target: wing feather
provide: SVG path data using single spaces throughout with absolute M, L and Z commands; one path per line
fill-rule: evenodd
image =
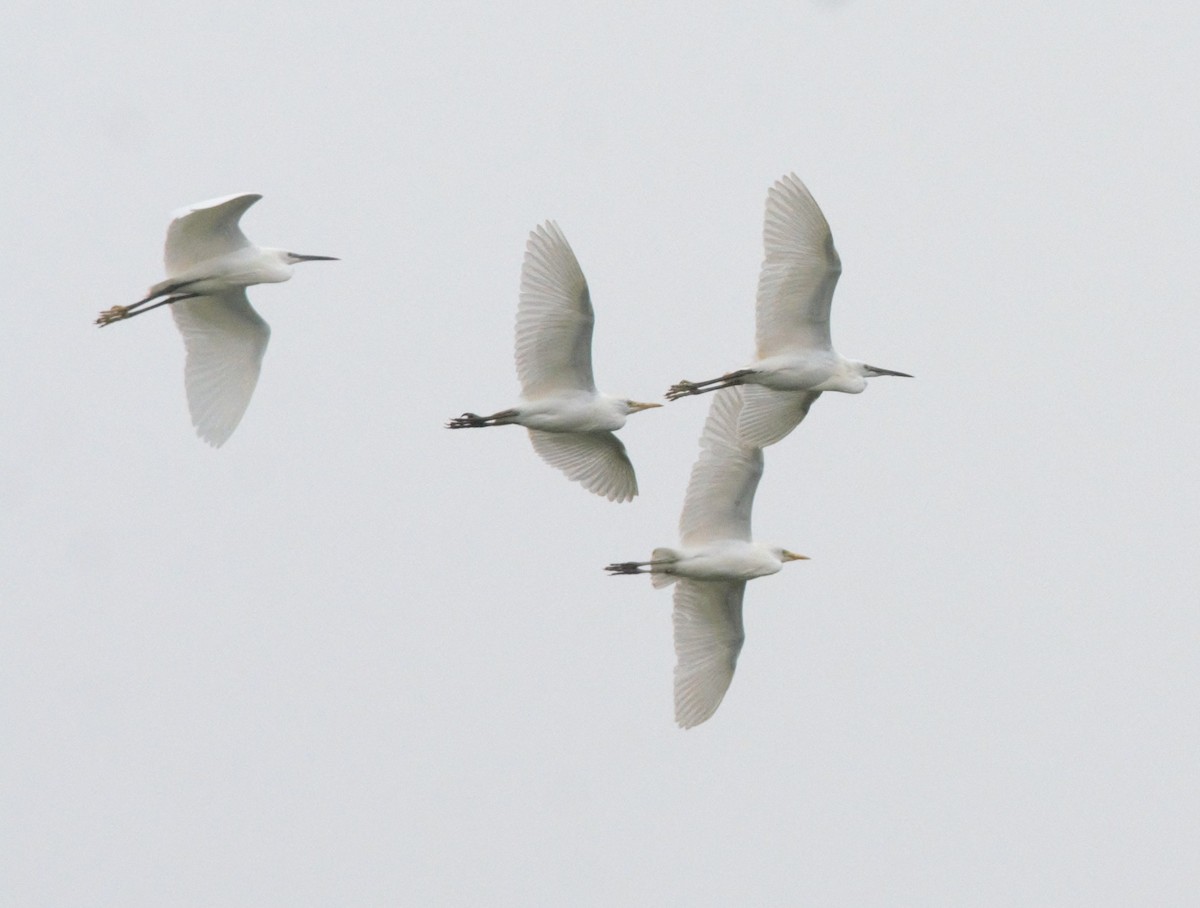
M 764 260 L 760 274 L 757 295 L 756 326 L 757 355 L 760 359 L 796 349 L 831 349 L 829 323 L 831 300 L 842 269 L 829 226 L 816 202 L 803 183 L 793 173 L 779 179 L 768 192 L 764 224 Z
M 744 387 L 743 403 L 737 426 L 738 435 L 742 443 L 762 448 L 774 444 L 789 434 L 806 416 L 813 402 L 820 396 L 821 392 L 801 391 L 778 391 L 760 386 L 748 385 Z
M 586 281 L 575 255 L 557 224 L 548 221 L 531 232 L 527 244 L 522 274 L 516 329 L 515 359 L 524 398 L 531 399 L 566 390 L 595 391 L 591 354 L 594 314 Z
M 198 435 L 212 446 L 221 446 L 235 430 L 248 406 L 257 382 L 270 333 L 269 327 L 248 302 L 244 290 L 238 289 L 224 294 L 199 297 L 173 304 L 171 308 L 177 325 L 183 336 L 186 349 L 185 384 L 190 413 Z
M 638 491 L 634 469 L 623 444 L 612 432 L 550 432 L 528 429 L 534 449 L 544 461 L 563 472 L 569 479 L 581 483 L 587 490 L 613 501 L 622 502 L 632 500 Z
M 759 448 L 747 445 L 738 438 L 738 425 L 743 403 L 744 385 L 719 390 L 714 396 L 700 439 L 700 455 L 692 470 L 680 521 L 680 535 L 684 546 L 693 546 L 716 540 L 751 540 L 751 514 L 754 496 L 763 470 L 763 455 Z
M 198 203 L 176 211 L 168 228 L 164 252 L 165 271 L 169 278 L 183 273 L 204 261 L 233 252 L 251 244 L 239 227 L 240 218 L 248 208 L 261 198 L 260 194 L 251 193 L 233 195 Z
M 744 581 L 719 582 L 684 579 L 678 581 L 674 598 L 673 623 L 677 661 L 674 672 L 675 712 L 676 722 L 683 728 L 690 728 L 705 721 L 715 713 L 730 685 L 744 640 L 743 609 Z

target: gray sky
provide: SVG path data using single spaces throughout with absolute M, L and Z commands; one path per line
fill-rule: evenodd
M 7 430 L 0 451 L 0 781 L 3 791 L 0 905 L 1190 905 L 1197 887 L 1198 579 L 1196 168 L 1200 14 L 1187 3 L 899 3 L 655 4 L 330 4 L 253 3 L 21 5 L 4 27 L 2 256 L 6 324 L 0 395 Z M 558 219 L 587 273 L 598 313 L 594 355 L 601 387 L 639 399 L 742 364 L 750 354 L 766 187 L 792 169 L 806 181 L 829 219 L 845 266 L 834 305 L 834 339 L 842 353 L 919 377 L 876 381 L 863 396 L 825 395 L 800 430 L 770 450 L 754 516 L 757 537 L 813 556 L 747 589 L 747 643 L 730 693 L 713 720 L 686 734 L 672 724 L 670 594 L 600 569 L 671 543 L 707 402 L 691 399 L 632 418 L 624 431 L 643 495 L 621 507 L 589 495 L 537 460 L 521 429 L 447 433 L 446 417 L 513 404 L 512 328 L 525 234 L 544 218 Z M 161 241 L 173 208 L 240 190 L 265 194 L 243 223 L 255 242 L 344 258 L 249 294 L 274 331 L 258 390 L 238 433 L 218 452 L 194 438 L 183 397 L 181 340 L 165 311 L 98 332 L 91 319 L 161 278 Z

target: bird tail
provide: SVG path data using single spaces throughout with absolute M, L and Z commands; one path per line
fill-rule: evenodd
M 651 569 L 651 582 L 654 589 L 665 588 L 675 582 L 677 578 L 675 574 L 665 572 L 665 566 L 653 565 Z M 665 548 L 657 548 L 652 551 L 651 558 L 652 562 L 673 562 L 678 560 L 679 552 L 673 549 Z

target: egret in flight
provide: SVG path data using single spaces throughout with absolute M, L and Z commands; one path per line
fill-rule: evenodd
M 144 298 L 129 306 L 116 306 L 100 314 L 95 322 L 102 327 L 169 304 L 186 346 L 185 384 L 191 418 L 199 436 L 213 446 L 220 446 L 229 438 L 241 420 L 255 388 L 270 333 L 269 326 L 250 305 L 244 288 L 257 284 L 287 281 L 292 275 L 292 266 L 300 262 L 337 260 L 332 256 L 304 255 L 253 245 L 241 231 L 237 222 L 247 209 L 262 197 L 258 194 L 237 194 L 199 203 L 175 212 L 168 229 L 164 253 L 166 279 L 152 286 Z
M 516 326 L 515 361 L 523 395 L 518 405 L 487 416 L 466 413 L 447 422 L 448 429 L 487 427 L 514 424 L 526 427 L 538 456 L 590 491 L 614 501 L 630 501 L 637 493 L 635 471 L 620 440 L 613 433 L 623 426 L 629 414 L 661 406 L 610 396 L 597 391 L 593 377 L 591 354 L 594 314 L 585 277 L 566 238 L 552 220 L 530 232 L 523 265 Z
M 756 320 L 756 358 L 747 367 L 701 382 L 681 381 L 670 388 L 665 396 L 670 400 L 739 385 L 747 387 L 737 433 L 744 443 L 763 448 L 784 438 L 803 420 L 814 401 L 826 390 L 858 394 L 866 388 L 866 379 L 878 376 L 913 376 L 842 357 L 832 348 L 829 325 L 832 296 L 842 268 L 828 224 L 808 189 L 793 173 L 780 178 L 768 192 L 764 226 L 765 257 L 758 282 Z
M 613 575 L 649 573 L 652 584 L 656 589 L 676 582 L 673 619 L 677 661 L 674 674 L 675 718 L 680 727 L 690 728 L 712 717 L 729 687 L 744 639 L 742 607 L 746 581 L 779 572 L 785 562 L 808 559 L 785 549 L 752 542 L 751 515 L 753 500 L 763 469 L 762 449 L 745 445 L 737 435 L 745 389 L 737 386 L 722 390 L 714 399 L 700 439 L 701 453 L 692 470 L 680 521 L 681 548 L 656 548 L 649 561 L 617 563 L 605 567 Z

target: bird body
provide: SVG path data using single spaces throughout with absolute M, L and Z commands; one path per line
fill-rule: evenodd
M 635 472 L 623 445 L 613 433 L 624 426 L 627 415 L 662 405 L 629 400 L 598 392 L 594 382 L 591 353 L 594 313 L 586 280 L 576 258 L 564 235 L 554 222 L 547 222 L 530 233 L 523 266 L 516 329 L 515 358 L 523 395 L 516 406 L 485 416 L 468 412 L 447 422 L 447 427 L 456 429 L 518 424 L 528 428 L 532 444 L 541 458 L 587 489 L 614 501 L 629 501 L 638 493 Z
M 630 402 L 602 393 L 578 391 L 566 391 L 529 400 L 522 398 L 515 408 L 516 414 L 511 421 L 527 428 L 550 432 L 610 432 L 619 430 L 624 426 L 628 415 L 640 408 L 630 406 Z
M 100 314 L 96 324 L 104 326 L 169 304 L 186 346 L 185 385 L 191 418 L 199 436 L 216 447 L 228 439 L 245 413 L 257 382 L 270 333 L 269 326 L 250 305 L 244 289 L 255 284 L 284 282 L 291 277 L 294 263 L 334 259 L 329 256 L 304 255 L 253 245 L 238 226 L 241 215 L 262 196 L 250 193 L 222 197 L 175 211 L 163 250 L 166 278 L 150 287 L 145 298 L 130 306 L 116 306 Z
M 752 502 L 763 470 L 762 448 L 744 445 L 737 431 L 749 388 L 735 385 L 720 391 L 713 400 L 701 437 L 701 452 L 690 477 L 680 521 L 680 547 L 654 549 L 648 562 L 613 563 L 605 569 L 616 575 L 648 573 L 655 588 L 676 584 L 673 619 L 677 661 L 675 671 L 675 708 L 677 724 L 687 729 L 713 716 L 730 685 L 744 640 L 742 607 L 746 581 L 779 572 L 785 563 L 806 558 L 782 548 L 755 543 L 751 535 Z
M 248 245 L 223 255 L 208 259 L 173 274 L 149 288 L 146 296 L 152 299 L 178 288 L 184 288 L 195 295 L 218 294 L 233 288 L 244 288 L 258 284 L 285 282 L 291 278 L 293 270 L 290 254 L 284 250 L 264 248 Z
M 781 548 L 767 546 L 744 540 L 720 540 L 692 548 L 673 549 L 669 548 L 655 549 L 651 556 L 652 580 L 656 587 L 666 586 L 681 578 L 705 581 L 745 581 L 779 572 L 787 561 L 795 560 L 795 556 Z
M 754 384 L 774 391 L 789 392 L 812 392 L 835 391 L 856 394 L 866 389 L 866 381 L 860 365 L 840 356 L 831 350 L 797 351 L 793 354 L 779 354 L 758 360 L 746 368 L 747 374 L 738 384 Z
M 832 298 L 842 267 L 826 220 L 805 185 L 792 173 L 778 180 L 768 193 L 764 223 L 764 260 L 759 277 L 756 312 L 756 358 L 745 367 L 702 382 L 681 381 L 669 389 L 666 396 L 671 400 L 733 386 L 754 386 L 760 389 L 747 403 L 739 429 L 739 438 L 749 446 L 764 447 L 778 441 L 795 429 L 819 394 L 828 391 L 857 394 L 865 390 L 867 378 L 886 375 L 912 377 L 841 356 L 832 347 L 829 325 Z

